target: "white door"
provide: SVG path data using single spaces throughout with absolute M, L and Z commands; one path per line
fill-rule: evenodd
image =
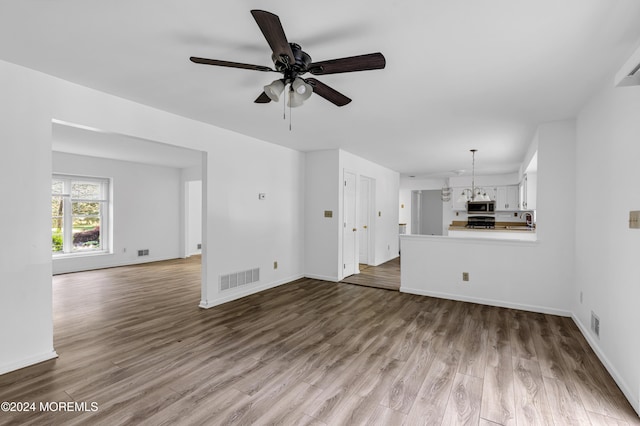
M 359 272 L 358 267 L 356 253 L 356 239 L 357 235 L 356 220 L 356 175 L 350 172 L 344 171 L 344 178 L 343 207 L 344 214 L 343 215 L 344 220 L 343 225 L 343 278 Z
M 359 220 L 359 256 L 358 263 L 363 264 L 369 264 L 370 230 L 370 218 L 371 182 L 370 178 L 364 177 L 360 177 L 360 189 L 359 193 L 360 197 Z

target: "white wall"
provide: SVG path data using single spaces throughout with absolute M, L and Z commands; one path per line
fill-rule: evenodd
M 0 374 L 15 369 L 57 356 L 53 347 L 53 326 L 52 319 L 50 199 L 51 195 L 51 89 L 48 85 L 48 79 L 0 61 L 0 83 L 2 90 L 0 105 L 0 195 L 6 207 L 9 199 L 11 208 L 0 209 L 0 223 L 4 224 L 0 249 L 0 323 L 5 324 L 0 329 Z
M 375 202 L 375 220 L 373 224 L 375 241 L 374 252 L 374 261 L 369 264 L 379 265 L 398 256 L 399 250 L 398 228 L 399 220 L 398 208 L 399 190 L 399 173 L 342 150 L 340 150 L 340 171 L 351 171 L 357 173 L 357 181 L 359 185 L 361 175 L 374 179 L 375 192 L 374 196 Z M 344 186 L 340 185 L 339 203 L 342 207 Z M 359 240 L 356 238 L 356 253 L 359 252 Z M 342 247 L 342 233 L 340 233 L 340 259 Z M 359 187 L 356 194 L 359 198 Z
M 402 264 L 401 291 L 418 294 L 504 306 L 563 315 L 571 315 L 569 298 L 574 277 L 574 245 L 575 229 L 572 222 L 565 220 L 575 211 L 575 180 L 566 176 L 574 176 L 575 124 L 572 120 L 541 125 L 539 129 L 539 191 L 538 242 L 494 241 L 446 237 L 408 236 L 402 238 Z M 469 272 L 471 279 L 469 283 L 462 284 L 462 272 Z
M 52 261 L 54 274 L 170 259 L 180 257 L 180 240 L 183 234 L 180 224 L 180 211 L 183 207 L 180 185 L 180 169 L 156 166 L 123 161 L 53 152 L 53 172 L 57 173 L 112 178 L 111 187 L 113 210 L 111 223 L 112 237 L 111 254 L 76 257 L 56 258 Z M 137 257 L 137 250 L 149 249 L 149 256 Z
M 629 210 L 640 210 L 640 192 L 637 187 L 640 180 L 640 86 L 615 88 L 610 80 L 606 86 L 595 95 L 577 117 L 577 143 L 576 282 L 571 292 L 571 305 L 577 320 L 591 343 L 636 409 L 640 414 L 640 296 L 638 252 L 640 254 L 640 230 L 628 228 Z M 600 318 L 600 337 L 596 338 L 589 328 L 591 310 Z M 599 208 L 594 208 L 594 200 L 598 202 Z M 580 304 L 580 292 L 584 294 Z
M 342 267 L 342 223 L 343 187 L 341 183 L 344 170 L 354 172 L 357 176 L 357 196 L 359 201 L 359 177 L 364 176 L 374 179 L 375 220 L 372 225 L 375 243 L 371 264 L 378 265 L 398 256 L 398 214 L 399 174 L 395 172 L 342 150 L 325 150 L 306 153 L 305 240 L 305 276 L 333 281 L 338 281 L 344 278 Z M 333 218 L 324 217 L 324 211 L 332 211 Z M 356 253 L 359 253 L 359 239 L 356 239 Z
M 189 148 L 206 152 L 203 174 L 205 214 L 203 218 L 204 247 L 203 254 L 203 285 L 201 306 L 208 307 L 303 276 L 304 194 L 304 154 L 93 90 L 5 62 L 0 61 L 0 79 L 3 94 L 0 100 L 0 195 L 17 206 L 29 206 L 21 209 L 0 209 L 0 222 L 7 224 L 0 247 L 0 323 L 13 325 L 0 329 L 0 373 L 53 357 L 51 273 L 52 267 L 50 243 L 50 181 L 52 170 L 52 119 L 78 124 L 106 131 Z M 242 289 L 219 294 L 218 275 L 256 267 L 261 267 L 261 280 Z M 258 192 L 268 193 L 265 201 L 257 202 Z M 273 260 L 278 260 L 280 266 L 276 271 L 272 267 Z
M 202 243 L 202 181 L 188 181 L 186 184 L 186 209 L 185 213 L 186 217 L 186 256 L 201 254 L 202 249 L 197 246 Z
M 338 281 L 341 261 L 339 257 L 338 248 L 341 240 L 339 236 L 341 219 L 340 214 L 340 189 L 339 150 L 323 150 L 306 153 L 305 202 L 305 275 L 311 278 L 323 279 L 331 281 Z M 324 211 L 331 211 L 332 217 L 324 217 Z

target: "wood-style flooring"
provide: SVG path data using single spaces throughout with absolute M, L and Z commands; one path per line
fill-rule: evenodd
M 359 265 L 360 273 L 349 276 L 340 282 L 391 290 L 400 290 L 400 257 L 396 258 L 391 260 L 378 266 L 373 266 L 361 264 Z
M 73 425 L 77 424 L 212 425 L 238 424 L 317 425 L 571 425 L 640 424 L 639 419 L 585 341 L 572 319 L 405 294 L 361 286 L 302 279 L 207 310 L 200 309 L 199 258 L 61 275 L 53 278 L 54 340 L 60 358 L 0 376 L 0 401 L 31 402 L 83 402 L 89 411 L 0 413 L 0 424 Z

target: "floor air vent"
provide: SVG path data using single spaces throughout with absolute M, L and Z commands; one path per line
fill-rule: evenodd
M 221 275 L 219 280 L 220 286 L 221 291 L 227 290 L 245 285 L 259 281 L 259 268 L 255 268 L 249 270 L 233 273 L 225 275 Z

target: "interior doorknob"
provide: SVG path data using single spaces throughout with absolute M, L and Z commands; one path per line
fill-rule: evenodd
M 365 225 L 362 227 L 365 229 L 367 229 L 367 226 Z
M 357 231 L 357 228 L 353 228 L 352 231 L 355 232 Z

